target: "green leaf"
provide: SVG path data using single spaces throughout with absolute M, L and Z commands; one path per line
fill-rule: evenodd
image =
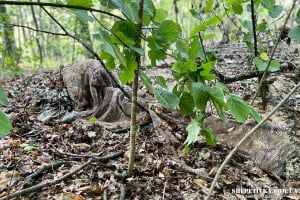
M 261 58 L 257 57 L 255 57 L 254 60 L 255 65 L 258 70 L 260 71 L 264 71 L 266 69 L 267 63 L 264 62 Z
M 220 17 L 214 15 L 214 16 L 209 19 L 205 24 L 207 25 L 205 26 L 214 26 L 220 24 L 222 22 L 220 18 Z
M 193 36 L 197 34 L 202 31 L 204 31 L 209 27 L 205 24 L 207 23 L 202 23 L 202 24 L 195 26 L 190 34 L 190 36 Z
M 0 104 L 4 106 L 6 106 L 8 102 L 7 100 L 7 96 L 5 91 L 3 87 L 1 85 L 0 87 Z
M 80 20 L 84 22 L 86 21 L 93 22 L 94 20 L 94 18 L 88 15 L 88 12 L 84 10 L 71 10 L 78 18 Z
M 261 120 L 261 118 L 259 114 L 252 106 L 248 105 L 248 107 L 250 111 L 250 115 L 254 118 L 256 122 L 260 122 Z
M 149 24 L 152 19 L 154 18 L 156 10 L 155 11 L 155 7 L 152 0 L 144 0 L 143 11 L 143 23 L 145 24 Z
M 290 38 L 294 40 L 296 40 L 300 41 L 300 25 L 299 25 L 295 27 L 289 31 L 288 36 Z
M 119 60 L 121 64 L 122 65 L 126 67 L 127 67 L 127 63 L 126 58 L 124 55 L 116 45 L 112 45 L 111 43 L 111 46 L 116 56 Z
M 198 38 L 194 37 L 193 38 L 191 42 L 190 47 L 188 50 L 188 54 L 190 59 L 196 59 L 194 58 L 198 57 L 198 52 L 199 54 L 200 47 L 199 43 Z
M 95 117 L 91 117 L 87 120 L 90 122 L 96 122 L 97 120 L 97 118 Z
M 136 35 L 136 26 L 134 23 L 127 21 L 116 21 L 111 29 L 112 33 L 117 36 L 119 40 L 121 40 L 122 43 L 128 46 L 133 46 L 135 45 Z
M 162 76 L 156 76 L 155 79 L 156 77 L 156 81 L 161 87 L 166 88 L 167 88 L 167 84 L 165 78 Z
M 199 82 L 194 82 L 192 83 L 191 94 L 194 100 L 194 103 L 197 108 L 203 110 L 201 111 L 205 110 L 207 102 L 210 100 L 210 96 L 208 90 L 210 89 L 206 84 Z
M 143 83 L 147 89 L 147 90 L 151 91 L 155 90 L 154 89 L 152 85 L 152 83 L 149 77 L 141 70 L 139 70 L 139 76 L 141 79 Z
M 204 135 L 206 139 L 206 143 L 211 146 L 213 147 L 216 146 L 216 140 L 214 136 L 213 131 L 208 129 L 203 129 L 202 132 Z
M 0 137 L 4 137 L 8 135 L 12 129 L 12 125 L 8 117 L 1 111 L 0 112 Z
M 166 90 L 158 89 L 154 89 L 154 91 L 155 99 L 160 103 L 167 108 L 172 109 L 176 109 L 179 103 L 179 99 L 177 95 Z
M 278 71 L 280 68 L 280 63 L 278 61 L 272 60 L 268 69 L 268 71 L 273 72 Z
M 263 21 L 261 23 L 257 25 L 256 29 L 258 30 L 256 31 L 262 32 L 260 31 L 265 31 L 266 29 L 266 23 L 267 22 Z
M 189 125 L 188 125 L 186 129 L 188 133 L 188 135 L 184 143 L 185 145 L 189 145 L 197 141 L 198 140 L 198 136 L 201 131 L 201 126 L 199 122 L 197 120 L 193 119 Z
M 153 20 L 157 23 L 161 23 L 164 19 L 165 21 L 166 16 L 167 18 L 168 12 L 162 9 L 156 9 L 155 15 L 155 19 Z
M 237 3 L 233 3 L 232 6 L 232 8 L 233 12 L 237 14 L 237 15 L 241 15 L 243 12 L 243 8 L 241 4 Z
M 275 18 L 277 18 L 280 14 L 282 12 L 283 8 L 281 5 L 275 5 L 270 11 L 269 9 L 269 13 L 270 17 Z
M 186 42 L 187 41 L 184 41 L 180 39 L 179 38 L 176 42 L 177 51 L 179 52 L 180 57 L 186 60 L 190 59 L 189 58 L 188 51 L 188 46 Z
M 179 108 L 179 112 L 182 114 L 187 115 L 192 113 L 194 108 L 194 103 L 193 98 L 190 93 L 185 92 L 184 91 L 180 97 Z
M 227 103 L 229 107 L 229 109 L 231 113 L 235 118 L 238 122 L 244 122 L 247 118 L 248 116 L 251 112 L 248 105 L 238 96 L 233 94 L 229 94 L 227 97 Z
M 206 2 L 205 7 L 205 13 L 211 12 L 213 8 L 214 4 L 214 0 L 210 0 Z
M 83 0 L 85 1 L 79 0 L 68 0 L 67 6 L 68 5 L 72 5 L 84 7 L 91 8 L 93 5 L 91 0 Z
M 274 5 L 274 1 L 270 0 L 262 0 L 260 1 L 262 6 L 268 10 L 270 11 L 270 9 L 271 11 Z
M 125 55 L 127 65 L 126 66 L 122 65 L 120 67 L 122 70 L 122 72 L 119 78 L 121 82 L 123 85 L 129 83 L 131 83 L 134 77 L 135 73 L 135 71 L 138 67 L 138 66 L 135 59 L 134 60 L 134 56 L 130 55 L 130 53 L 126 53 L 126 57 Z
M 157 29 L 156 34 L 157 35 L 165 39 L 166 40 L 170 41 L 170 43 L 175 41 L 178 37 L 180 32 L 180 28 L 179 25 L 171 20 L 165 20 L 159 25 Z
M 296 23 L 299 24 L 300 24 L 300 9 L 298 9 L 296 16 Z
M 193 9 L 191 9 L 189 10 L 193 17 L 201 21 L 203 20 L 199 12 L 197 12 Z

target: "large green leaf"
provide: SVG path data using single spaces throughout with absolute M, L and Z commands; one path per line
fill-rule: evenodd
M 72 5 L 84 7 L 91 8 L 93 5 L 91 0 L 87 0 L 81 1 L 83 0 L 68 0 L 68 5 Z
M 190 93 L 185 92 L 184 91 L 180 97 L 179 108 L 179 112 L 182 114 L 187 115 L 192 113 L 194 108 L 194 102 L 193 98 Z
M 210 96 L 209 92 L 210 88 L 205 84 L 200 82 L 194 82 L 192 83 L 191 94 L 194 100 L 195 105 L 198 109 L 205 110 L 207 102 L 210 100 Z
M 299 25 L 295 27 L 289 31 L 288 36 L 290 38 L 294 40 L 296 40 L 300 41 L 300 25 Z
M 120 68 L 122 69 L 122 72 L 119 78 L 120 78 L 120 80 L 123 85 L 129 83 L 131 83 L 134 77 L 135 71 L 137 68 L 137 64 L 134 58 L 129 55 L 126 55 L 126 66 L 122 66 L 121 64 Z
M 161 37 L 166 40 L 170 43 L 174 42 L 178 37 L 180 32 L 180 28 L 179 25 L 171 20 L 165 20 L 159 25 L 156 31 L 156 36 L 157 34 L 160 38 Z
M 116 39 L 121 40 L 122 43 L 120 44 L 124 44 L 128 46 L 133 46 L 135 45 L 136 37 L 136 26 L 134 23 L 127 21 L 116 21 L 111 29 L 112 33 L 118 37 L 118 38 Z
M 193 119 L 189 125 L 188 125 L 186 129 L 188 133 L 188 135 L 184 143 L 185 145 L 189 145 L 197 141 L 198 139 L 198 137 L 201 131 L 201 126 L 199 122 L 197 120 Z
M 270 11 L 269 9 L 269 13 L 270 17 L 275 18 L 279 16 L 283 9 L 284 8 L 280 5 L 275 5 Z
M 12 126 L 10 121 L 6 115 L 1 111 L 0 112 L 0 137 L 4 137 L 8 135 L 12 129 Z
M 179 103 L 179 99 L 177 95 L 166 90 L 160 89 L 154 89 L 154 91 L 155 99 L 160 103 L 167 108 L 172 109 L 176 109 Z
M 0 104 L 6 106 L 8 102 L 7 101 L 7 96 L 5 91 L 3 87 L 1 85 L 0 88 Z
M 229 107 L 229 109 L 231 113 L 235 118 L 238 122 L 244 122 L 251 113 L 252 112 L 247 104 L 238 96 L 233 94 L 229 94 L 227 97 L 227 103 Z
M 155 16 L 155 20 L 153 20 L 157 23 L 161 23 L 164 19 L 165 21 L 166 16 L 167 18 L 168 12 L 162 9 L 156 9 Z
M 181 58 L 186 59 L 184 60 L 188 60 L 189 56 L 188 52 L 188 48 L 189 50 L 187 42 L 183 40 L 179 39 L 176 42 L 176 44 L 177 50 Z

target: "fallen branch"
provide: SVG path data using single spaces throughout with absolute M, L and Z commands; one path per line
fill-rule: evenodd
M 102 162 L 110 159 L 118 157 L 124 153 L 125 152 L 116 152 L 118 153 L 111 154 L 101 157 L 95 157 L 91 158 L 80 166 L 72 171 L 57 179 L 50 181 L 45 182 L 16 192 L 8 195 L 4 197 L 0 198 L 0 200 L 8 200 L 17 197 L 19 197 L 25 194 L 39 190 L 45 187 L 49 187 L 50 186 L 58 183 L 63 181 L 68 178 L 77 173 L 86 167 L 94 161 L 98 162 Z
M 300 85 L 300 83 L 298 83 L 288 94 L 276 107 L 274 107 L 272 111 L 260 122 L 243 137 L 235 146 L 227 156 L 226 158 L 221 165 L 218 170 L 211 185 L 208 195 L 207 194 L 206 200 L 209 200 L 210 196 L 211 196 L 218 179 L 221 173 L 225 167 L 232 157 L 244 142 L 261 126 L 278 110 L 289 97 L 299 89 Z
M 38 178 L 44 171 L 48 170 L 52 170 L 59 167 L 67 162 L 63 160 L 58 160 L 60 161 L 57 161 L 51 164 L 43 166 L 39 168 L 33 173 L 26 177 L 23 185 L 23 188 L 27 188 L 33 185 L 34 180 Z
M 70 172 L 59 178 L 54 180 L 45 182 L 22 190 L 16 192 L 8 195 L 4 197 L 0 198 L 0 200 L 8 200 L 17 197 L 19 197 L 25 194 L 39 190 L 45 187 L 49 187 L 50 186 L 58 183 L 68 178 L 77 173 L 86 167 L 90 164 L 92 163 L 93 159 L 89 159 L 89 160 L 74 170 L 75 171 Z

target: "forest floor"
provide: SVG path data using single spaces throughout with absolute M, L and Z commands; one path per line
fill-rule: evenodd
M 198 142 L 192 145 L 188 154 L 183 153 L 183 144 L 187 135 L 185 130 L 188 119 L 170 112 L 169 115 L 182 123 L 163 121 L 157 129 L 150 125 L 140 128 L 136 141 L 136 148 L 135 169 L 133 178 L 125 178 L 121 175 L 127 170 L 129 150 L 129 131 L 120 133 L 104 130 L 95 132 L 89 131 L 83 132 L 76 130 L 72 123 L 42 123 L 37 118 L 37 113 L 28 105 L 29 99 L 33 99 L 36 90 L 45 90 L 47 95 L 54 89 L 59 78 L 53 72 L 43 72 L 36 75 L 14 77 L 4 83 L 8 92 L 9 106 L 2 108 L 11 117 L 14 128 L 13 132 L 7 137 L 0 139 L 0 200 L 6 199 L 6 195 L 15 193 L 19 191 L 31 189 L 28 193 L 17 195 L 15 199 L 53 199 L 57 200 L 110 199 L 177 199 L 196 200 L 205 198 L 217 169 L 230 151 L 230 147 L 220 142 L 214 147 L 209 147 L 201 136 Z M 261 169 L 253 163 L 251 159 L 241 152 L 235 154 L 222 173 L 213 194 L 212 199 L 300 199 L 300 175 L 299 168 L 300 158 L 298 150 L 298 155 L 286 164 L 284 175 L 280 177 Z M 281 71 L 271 74 L 268 79 L 270 82 L 268 96 L 268 105 L 265 111 L 261 109 L 260 98 L 256 100 L 254 105 L 263 117 L 286 96 L 299 80 L 300 68 L 299 44 L 294 44 L 290 47 L 283 43 L 276 54 L 276 58 L 281 64 Z M 227 77 L 239 75 L 252 70 L 249 64 L 251 56 L 242 44 L 224 45 L 212 48 L 218 55 L 217 70 Z M 300 94 L 298 90 L 271 118 L 270 124 L 289 131 L 285 131 L 295 142 L 300 148 Z M 246 100 L 250 102 L 255 92 L 256 77 L 251 79 L 234 82 L 227 85 L 232 92 L 242 96 Z M 162 75 L 167 78 L 168 82 L 172 83 L 171 72 L 166 68 L 161 67 L 149 70 L 148 74 L 157 75 Z M 232 130 L 226 130 L 229 135 Z M 241 188 L 249 190 L 240 191 Z M 210 177 L 202 176 L 204 174 Z

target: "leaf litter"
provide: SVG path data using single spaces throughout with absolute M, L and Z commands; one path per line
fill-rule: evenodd
M 235 139 L 230 134 L 240 128 L 240 124 L 236 124 L 232 127 L 210 123 L 217 136 L 225 133 L 225 139 L 220 136 L 216 147 L 212 148 L 206 145 L 203 137 L 199 137 L 198 142 L 192 145 L 188 154 L 183 153 L 183 145 L 187 136 L 185 129 L 189 119 L 160 107 L 156 109 L 155 115 L 165 114 L 174 120 L 163 120 L 159 116 L 151 125 L 140 127 L 136 143 L 136 153 L 134 177 L 125 179 L 122 175 L 126 172 L 129 152 L 129 132 L 116 133 L 103 129 L 95 130 L 88 126 L 79 128 L 70 123 L 60 123 L 48 119 L 43 121 L 37 119 L 40 111 L 52 105 L 58 105 L 54 98 L 58 96 L 60 84 L 58 71 L 50 70 L 33 75 L 15 77 L 5 83 L 5 87 L 8 92 L 9 106 L 3 108 L 12 120 L 14 129 L 9 136 L 0 140 L 0 199 L 7 195 L 38 184 L 58 179 L 79 167 L 93 157 L 98 158 L 76 173 L 61 181 L 38 190 L 17 197 L 16 199 L 68 199 L 72 200 L 91 199 L 118 199 L 122 197 L 129 199 L 203 199 L 208 192 L 211 179 L 231 148 L 227 138 Z M 285 176 L 280 177 L 260 168 L 245 152 L 239 151 L 230 162 L 222 174 L 214 193 L 214 199 L 297 199 L 297 193 L 267 193 L 243 194 L 238 192 L 236 188 L 269 189 L 300 188 L 299 182 L 299 155 L 286 163 Z M 283 72 L 272 73 L 268 80 L 272 82 L 269 92 L 269 106 L 266 111 L 259 110 L 262 115 L 266 113 L 282 99 L 297 81 L 297 70 L 300 66 L 299 56 L 293 54 L 291 49 L 286 55 L 278 54 L 277 56 L 282 66 L 288 66 Z M 215 50 L 218 55 L 218 70 L 226 76 L 233 76 L 244 72 L 243 66 L 249 66 L 249 56 L 242 44 L 234 47 L 223 45 Z M 272 119 L 274 123 L 283 128 L 299 147 L 300 96 L 298 91 Z M 255 78 L 245 81 L 240 81 L 228 84 L 229 89 L 245 99 L 252 97 L 255 91 Z M 157 75 L 162 75 L 167 78 L 168 84 L 173 83 L 171 72 L 162 66 L 147 72 L 152 75 L 153 83 Z M 71 107 L 71 103 L 66 95 L 60 102 L 60 106 L 67 110 Z M 107 156 L 118 152 L 121 154 L 109 159 L 102 159 Z M 259 99 L 254 104 L 259 109 Z M 93 137 L 89 136 L 89 131 L 94 131 Z M 140 89 L 146 93 L 145 87 Z M 282 44 L 282 49 L 287 48 Z M 242 134 L 247 133 L 242 129 Z M 32 176 L 37 171 L 41 172 Z

